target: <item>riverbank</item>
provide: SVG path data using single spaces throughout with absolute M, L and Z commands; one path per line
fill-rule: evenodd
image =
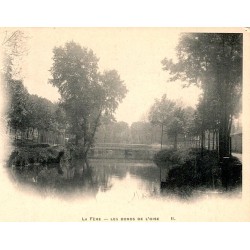
M 161 187 L 170 191 L 179 192 L 189 194 L 193 193 L 196 190 L 208 189 L 224 191 L 227 190 L 231 190 L 240 188 L 242 183 L 242 166 L 238 158 L 233 156 L 224 164 L 218 162 L 217 153 L 216 151 L 211 151 L 205 150 L 201 156 L 200 151 L 194 149 L 184 150 L 179 150 L 167 149 L 159 152 L 154 156 L 154 161 L 161 170 L 165 176 L 163 176 L 161 183 Z
M 43 165 L 53 163 L 59 163 L 62 156 L 64 155 L 65 151 L 65 147 L 61 146 L 52 146 L 48 144 L 41 144 L 35 143 L 23 142 L 21 143 L 17 143 L 14 148 L 9 158 L 8 165 L 10 167 L 14 167 L 21 170 L 26 167 L 35 164 L 39 164 Z

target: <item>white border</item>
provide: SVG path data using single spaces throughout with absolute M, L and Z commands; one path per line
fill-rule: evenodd
M 98 27 L 102 26 L 111 27 L 137 26 L 158 27 L 244 27 L 249 26 L 250 22 L 249 8 L 246 0 L 230 1 L 232 0 L 224 1 L 212 0 L 208 1 L 192 0 L 187 1 L 183 0 L 175 0 L 169 1 L 165 0 L 143 0 L 129 0 L 125 1 L 113 0 L 88 0 L 73 0 L 69 1 L 63 0 L 54 0 L 34 1 L 28 0 L 22 1 L 14 0 L 9 0 L 1 3 L 0 26 L 10 26 L 49 27 L 53 26 L 64 27 L 84 27 Z
M 77 249 L 81 248 L 102 249 L 187 249 L 249 249 L 249 223 L 176 223 L 160 223 L 156 224 L 150 223 L 118 223 L 114 224 L 106 223 L 97 224 L 63 223 L 0 223 L 1 246 L 5 249 Z M 93 0 L 89 1 L 53 1 L 6 1 L 1 3 L 0 26 L 5 27 L 15 26 L 44 27 L 53 26 L 66 27 L 75 26 L 79 27 L 84 26 L 104 26 L 108 27 L 117 26 L 123 27 L 127 26 L 170 27 L 243 27 L 250 26 L 249 9 L 245 1 L 199 1 L 195 0 L 187 1 L 131 1 L 106 0 L 102 1 Z

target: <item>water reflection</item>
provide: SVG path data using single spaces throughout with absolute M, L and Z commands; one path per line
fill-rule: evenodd
M 141 199 L 155 196 L 160 193 L 159 186 L 159 169 L 151 162 L 137 162 L 131 161 L 109 162 L 105 162 L 99 163 L 98 161 L 94 161 L 93 164 L 96 170 L 102 168 L 106 175 L 109 176 L 108 181 L 103 188 L 101 185 L 96 197 L 97 200 L 114 201 L 119 199 L 125 202 L 132 201 L 136 199 Z
M 91 159 L 90 162 L 91 168 L 88 169 L 84 169 L 82 160 L 76 160 L 70 163 L 66 162 L 44 166 L 30 167 L 21 171 L 16 171 L 14 176 L 18 181 L 27 185 L 31 185 L 44 195 L 59 194 L 73 196 L 78 195 L 88 197 L 92 197 L 98 200 L 104 200 L 108 201 L 121 200 L 127 202 L 131 200 L 156 196 L 160 194 L 159 175 L 159 169 L 155 164 L 150 161 L 144 161 L 108 159 Z
M 86 198 L 92 198 L 98 201 L 113 202 L 117 201 L 122 202 L 129 202 L 151 198 L 156 199 L 175 198 L 189 200 L 196 197 L 220 195 L 222 191 L 203 188 L 195 189 L 187 185 L 183 186 L 169 186 L 163 189 L 160 188 L 160 172 L 158 167 L 151 161 L 142 161 L 119 159 L 90 159 L 91 168 L 87 169 L 83 167 L 84 165 L 81 160 L 76 160 L 72 162 L 63 162 L 60 164 L 50 164 L 46 166 L 30 166 L 21 170 L 12 170 L 12 176 L 17 183 L 21 183 L 24 186 L 31 186 L 43 196 L 61 196 L 71 198 L 77 197 Z
M 98 191 L 96 198 L 98 200 L 113 201 L 117 200 L 121 200 L 125 202 L 131 201 L 135 199 L 140 199 L 154 196 L 160 194 L 159 183 L 159 169 L 151 162 L 142 161 L 108 160 L 91 160 L 93 175 L 98 181 L 99 186 Z

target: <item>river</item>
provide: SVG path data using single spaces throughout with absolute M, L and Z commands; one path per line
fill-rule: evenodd
M 27 170 L 11 175 L 15 180 L 15 184 L 13 188 L 9 187 L 2 190 L 5 195 L 2 195 L 3 205 L 7 201 L 13 205 L 7 207 L 5 213 L 12 217 L 9 208 L 18 209 L 19 220 L 24 220 L 27 216 L 27 220 L 37 220 L 41 216 L 45 216 L 46 221 L 90 221 L 94 218 L 102 221 L 106 220 L 110 221 L 115 220 L 121 221 L 123 218 L 127 220 L 141 220 L 145 221 L 152 220 L 172 221 L 173 220 L 181 221 L 194 220 L 203 220 L 214 221 L 220 213 L 217 211 L 221 211 L 224 217 L 230 219 L 233 213 L 240 208 L 241 196 L 240 190 L 233 193 L 222 193 L 217 190 L 208 189 L 206 190 L 192 190 L 190 195 L 187 187 L 183 188 L 173 189 L 165 188 L 163 191 L 160 187 L 160 169 L 151 161 L 142 161 L 115 159 L 90 159 L 91 169 L 83 169 L 83 164 L 82 160 L 76 160 L 68 166 L 62 166 L 63 172 L 58 171 L 59 164 L 49 165 L 40 169 L 36 175 L 34 169 Z M 238 218 L 242 221 L 241 213 L 237 213 Z
M 96 195 L 96 199 L 101 200 L 114 200 L 121 199 L 125 201 L 128 201 L 136 199 L 141 199 L 158 196 L 160 193 L 160 181 L 159 168 L 155 164 L 150 161 L 145 161 L 105 160 L 91 160 L 91 164 L 93 167 L 93 177 L 97 180 L 98 184 L 98 191 Z
M 138 200 L 155 199 L 168 198 L 189 199 L 195 194 L 199 196 L 209 194 L 209 196 L 220 193 L 220 190 L 207 189 L 197 190 L 187 186 L 176 188 L 165 187 L 164 189 L 160 189 L 160 176 L 163 172 L 160 174 L 160 169 L 151 161 L 116 159 L 90 159 L 90 169 L 83 168 L 83 160 L 76 160 L 70 164 L 56 164 L 45 167 L 41 167 L 39 171 L 34 171 L 34 169 L 23 171 L 14 175 L 20 184 L 29 187 L 31 186 L 43 196 L 61 196 L 65 198 L 81 197 L 84 198 L 92 198 L 98 201 L 115 201 L 130 202 Z M 59 167 L 61 167 L 59 172 Z
M 83 164 L 81 160 L 74 161 L 74 166 L 73 173 L 70 177 L 70 174 L 67 175 L 67 169 L 63 167 L 63 178 L 69 183 L 74 184 L 75 188 L 82 194 L 95 196 L 96 200 L 118 200 L 129 201 L 135 199 L 143 199 L 149 197 L 155 197 L 160 195 L 160 172 L 158 167 L 151 161 L 145 161 L 117 159 L 90 159 L 90 169 L 83 169 Z
M 90 169 L 83 169 L 83 160 L 76 160 L 69 165 L 65 164 L 58 165 L 60 164 L 49 165 L 46 167 L 42 167 L 37 171 L 33 169 L 27 169 L 21 172 L 16 172 L 14 176 L 19 183 L 30 186 L 31 185 L 40 192 L 46 195 L 53 194 L 71 196 L 80 195 L 85 197 L 90 196 L 101 201 L 107 199 L 111 200 L 121 199 L 125 201 L 136 199 L 143 199 L 151 197 L 156 197 L 160 195 L 160 169 L 151 161 L 116 159 L 90 159 Z M 61 166 L 62 171 L 58 171 L 59 166 Z

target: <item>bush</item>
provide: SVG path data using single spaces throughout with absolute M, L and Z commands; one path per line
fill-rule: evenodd
M 200 151 L 194 150 L 178 150 L 176 151 L 168 149 L 169 150 L 163 150 L 157 153 L 154 158 L 154 162 L 160 167 L 165 168 L 169 168 L 168 178 L 164 184 L 165 188 L 182 188 L 184 187 L 188 189 L 196 187 L 203 187 L 207 188 L 212 187 L 217 188 L 222 186 L 228 188 L 235 187 L 241 185 L 241 163 L 234 157 L 230 157 L 228 164 L 224 166 L 218 163 L 217 152 L 205 150 L 201 156 Z
M 30 146 L 24 147 L 19 147 L 14 150 L 11 154 L 9 158 L 9 162 L 8 165 L 10 166 L 14 165 L 18 168 L 21 168 L 28 164 L 39 163 L 43 164 L 48 163 L 59 163 L 60 159 L 60 158 L 64 153 L 64 149 L 61 147 L 40 147 L 36 145 L 34 147 Z
M 168 149 L 164 149 L 166 150 L 162 150 L 155 154 L 154 159 L 153 159 L 156 165 L 162 167 L 168 167 L 169 164 L 177 166 L 181 165 L 187 162 L 191 161 L 195 159 L 195 155 L 193 152 L 193 151 L 185 149 L 186 150 L 180 150 Z

